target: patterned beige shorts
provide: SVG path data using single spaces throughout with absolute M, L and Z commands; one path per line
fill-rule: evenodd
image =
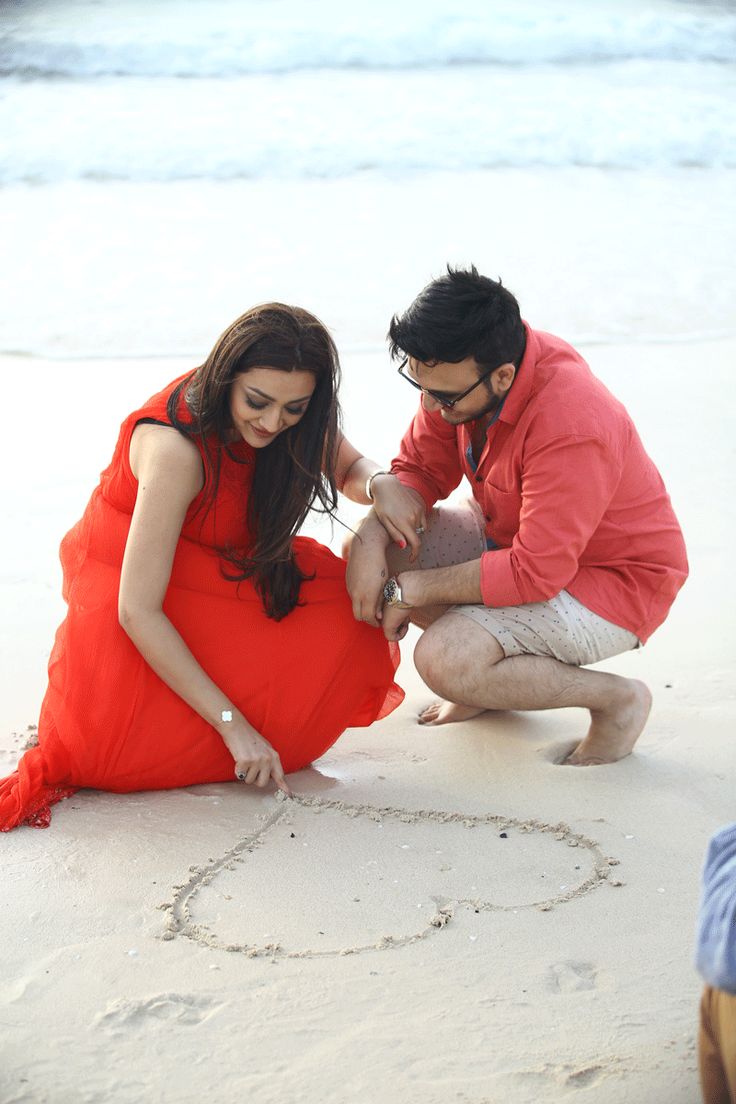
M 507 657 L 525 654 L 548 656 L 568 664 L 581 666 L 595 663 L 641 646 L 634 634 L 591 611 L 566 591 L 562 591 L 548 601 L 519 606 L 496 608 L 479 605 L 456 605 L 450 610 L 473 620 L 497 639 Z M 482 512 L 474 499 L 464 503 L 436 507 L 430 515 L 416 567 L 424 569 L 454 565 L 478 558 L 486 549 Z

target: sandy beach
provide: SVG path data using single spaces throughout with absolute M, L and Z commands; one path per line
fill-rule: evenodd
M 655 697 L 651 718 L 633 755 L 610 767 L 574 768 L 557 765 L 587 728 L 582 711 L 495 713 L 436 730 L 419 727 L 416 716 L 433 698 L 412 667 L 413 631 L 402 645 L 403 706 L 372 728 L 349 730 L 324 757 L 292 778 L 293 801 L 231 783 L 125 796 L 83 790 L 55 808 L 50 828 L 0 834 L 0 1104 L 566 1104 L 694 1104 L 699 1098 L 695 1039 L 701 982 L 692 964 L 701 865 L 710 833 L 733 818 L 736 624 L 729 553 L 734 543 L 736 123 L 734 6 L 717 0 L 371 0 L 371 4 L 156 0 L 33 0 L 3 7 L 0 23 L 0 376 L 2 381 L 0 599 L 0 777 L 10 772 L 35 731 L 54 631 L 64 615 L 58 548 L 109 461 L 121 420 L 173 377 L 199 364 L 221 330 L 251 304 L 276 299 L 308 307 L 330 326 L 343 359 L 345 430 L 357 447 L 387 466 L 416 405 L 385 353 L 387 325 L 447 263 L 476 266 L 515 292 L 528 324 L 570 340 L 629 411 L 669 490 L 687 541 L 692 573 L 666 622 L 643 648 L 600 666 L 647 681 Z M 335 549 L 362 509 L 341 501 L 340 522 L 306 527 Z
M 0 925 L 0 1099 L 6 1104 L 232 1101 L 384 1104 L 492 1104 L 594 1099 L 600 1104 L 689 1104 L 697 1098 L 695 1039 L 699 981 L 691 962 L 701 860 L 709 833 L 733 817 L 734 609 L 725 548 L 732 544 L 733 396 L 730 377 L 736 342 L 580 346 L 596 373 L 626 403 L 669 488 L 688 542 L 692 573 L 669 618 L 644 649 L 601 666 L 645 679 L 654 692 L 653 714 L 634 755 L 613 766 L 575 770 L 556 762 L 585 732 L 580 711 L 486 715 L 464 724 L 428 730 L 416 725 L 416 712 L 432 698 L 411 667 L 411 639 L 405 643 L 399 677 L 407 699 L 396 713 L 368 730 L 351 730 L 312 768 L 292 776 L 293 802 L 231 784 L 124 796 L 85 791 L 56 807 L 50 830 L 21 829 L 2 837 L 3 892 Z M 109 457 L 117 424 L 135 402 L 190 365 L 190 360 L 51 361 L 5 357 L 1 364 L 7 418 L 3 438 L 3 494 L 9 515 L 0 568 L 3 607 L 0 766 L 8 772 L 36 721 L 53 629 L 63 613 L 55 551 Z M 347 434 L 382 463 L 389 459 L 413 405 L 391 376 L 385 354 L 354 352 L 344 358 Z M 28 381 L 41 400 L 29 416 Z M 379 378 L 396 401 L 386 404 Z

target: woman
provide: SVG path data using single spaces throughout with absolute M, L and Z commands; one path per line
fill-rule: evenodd
M 202 366 L 166 387 L 123 422 L 115 453 L 79 522 L 60 546 L 68 615 L 59 629 L 49 663 L 49 686 L 41 709 L 38 746 L 27 752 L 14 774 L 0 783 L 0 829 L 50 823 L 50 805 L 83 786 L 122 792 L 238 779 L 263 788 L 271 780 L 289 794 L 284 774 L 302 768 L 329 748 L 347 726 L 368 725 L 397 706 L 404 695 L 392 680 L 399 655 L 378 630 L 354 621 L 344 582 L 344 563 L 316 541 L 295 535 L 312 507 L 333 513 L 339 489 L 356 501 L 367 503 L 365 483 L 378 468 L 340 434 L 337 394 L 339 367 L 335 345 L 321 322 L 302 309 L 268 303 L 247 312 L 225 331 Z

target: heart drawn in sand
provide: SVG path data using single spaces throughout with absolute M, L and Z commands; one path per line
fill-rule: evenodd
M 208 865 L 190 868 L 188 880 L 175 888 L 172 901 L 160 906 L 169 913 L 163 938 L 186 937 L 203 945 L 246 955 L 294 958 L 346 955 L 395 948 L 425 939 L 451 926 L 460 909 L 480 913 L 537 908 L 543 912 L 579 897 L 605 883 L 620 885 L 610 874 L 618 860 L 605 857 L 596 842 L 574 831 L 567 825 L 489 815 L 353 805 L 311 796 L 279 801 L 262 826 Z

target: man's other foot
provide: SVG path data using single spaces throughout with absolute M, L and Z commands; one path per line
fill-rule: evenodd
M 420 713 L 418 723 L 422 725 L 433 726 L 464 721 L 472 718 L 486 711 L 483 707 L 470 707 L 448 701 L 436 701 Z
M 591 711 L 592 722 L 586 737 L 562 764 L 579 766 L 600 765 L 615 762 L 630 754 L 646 723 L 652 705 L 652 696 L 647 686 L 642 681 L 631 679 L 621 679 L 622 686 L 609 708 L 601 711 Z

